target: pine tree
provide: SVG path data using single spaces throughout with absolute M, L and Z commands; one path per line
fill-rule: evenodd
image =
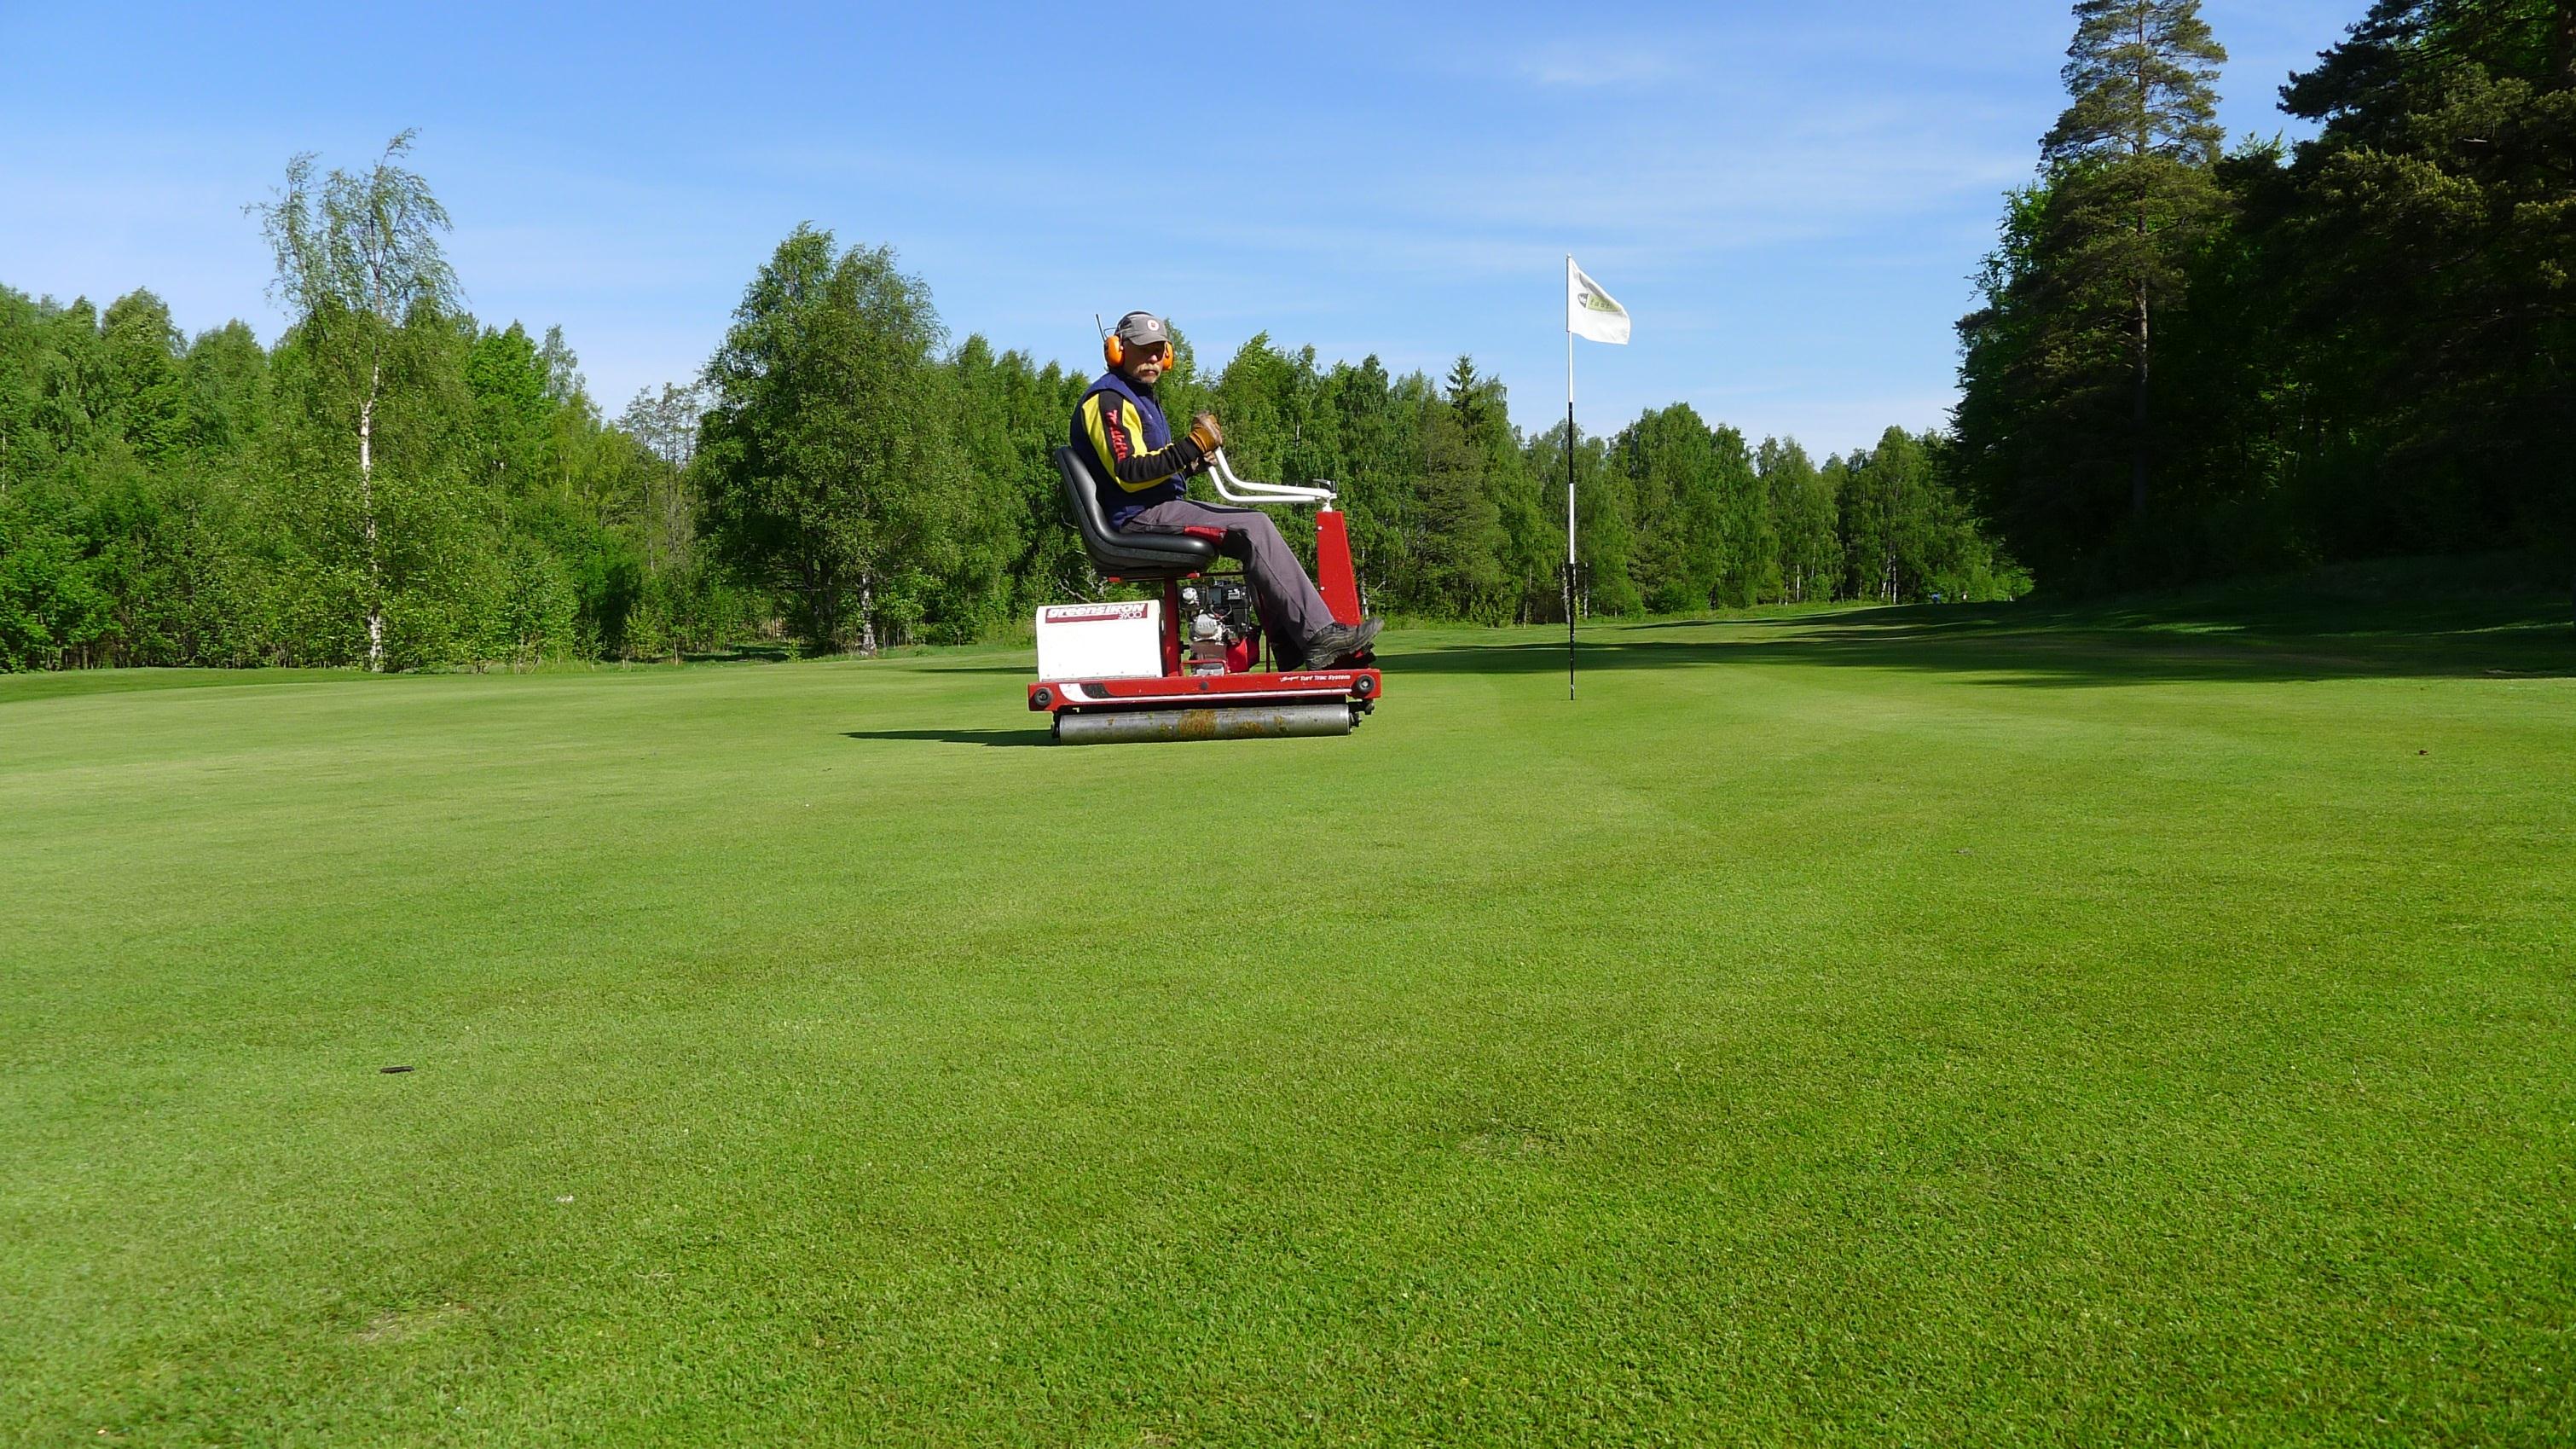
M 1503 539 L 1497 511 L 1484 483 L 1485 458 L 1454 407 L 1436 401 L 1423 408 L 1417 428 L 1421 449 L 1415 499 L 1419 521 L 1411 570 L 1416 592 L 1410 603 L 1422 612 L 1494 623 L 1504 607 L 1504 583 L 1497 558 Z
M 2214 79 L 2227 54 L 2200 16 L 2198 0 L 2077 0 L 2077 29 L 2062 76 L 2073 100 L 2042 144 L 2042 155 L 2070 206 L 2070 265 L 2117 284 L 2129 307 L 2131 391 L 2129 454 L 2132 516 L 2144 515 L 2148 503 L 2153 309 L 2179 287 L 2179 242 L 2219 204 L 2210 172 L 2223 134 L 2215 119 Z
M 2282 90 L 2285 110 L 2323 125 L 2289 167 L 2287 215 L 2263 238 L 2271 254 L 2267 296 L 2280 304 L 2276 330 L 2287 335 L 2315 465 L 2297 491 L 2316 500 L 2327 553 L 2484 549 L 2549 541 L 2576 548 L 2576 300 L 2576 0 L 2379 0 L 2345 40 Z

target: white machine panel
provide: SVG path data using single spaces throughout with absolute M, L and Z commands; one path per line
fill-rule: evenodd
M 1117 678 L 1156 677 L 1162 673 L 1160 604 L 1158 600 L 1043 606 L 1035 614 L 1039 680 L 1048 681 Z

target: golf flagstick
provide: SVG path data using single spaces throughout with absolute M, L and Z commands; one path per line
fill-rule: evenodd
M 1569 702 L 1575 698 L 1576 637 L 1576 493 L 1575 448 L 1577 439 L 1574 406 L 1574 338 L 1579 334 L 1592 340 L 1624 346 L 1629 340 L 1631 322 L 1628 312 L 1585 274 L 1568 254 L 1566 259 L 1568 291 L 1567 330 L 1568 425 L 1566 442 L 1567 474 L 1567 558 L 1565 580 L 1565 603 L 1568 627 Z

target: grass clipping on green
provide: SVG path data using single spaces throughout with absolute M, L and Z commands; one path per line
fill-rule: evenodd
M 2217 596 L 2194 607 L 1908 609 L 1593 627 L 1581 702 L 1548 631 L 1416 633 L 1391 642 L 1386 705 L 1352 738 L 1060 750 L 1023 706 L 1024 654 L 969 650 L 894 661 L 385 679 L 267 674 L 0 680 L 0 1440 L 221 1443 L 2566 1442 L 2576 1379 L 2576 646 L 2542 604 L 2287 606 Z

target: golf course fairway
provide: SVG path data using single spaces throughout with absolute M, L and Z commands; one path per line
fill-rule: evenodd
M 1383 707 L 1351 738 L 1059 749 L 1025 708 L 1026 650 L 969 648 L 888 659 L 411 677 L 257 671 L 0 677 L 0 1440 L 13 1444 L 2564 1443 L 2576 1435 L 2576 656 L 2561 596 L 2425 606 L 2214 593 L 2164 605 L 1915 607 L 1588 626 L 1580 698 L 1568 703 L 1561 633 L 1394 630 Z

